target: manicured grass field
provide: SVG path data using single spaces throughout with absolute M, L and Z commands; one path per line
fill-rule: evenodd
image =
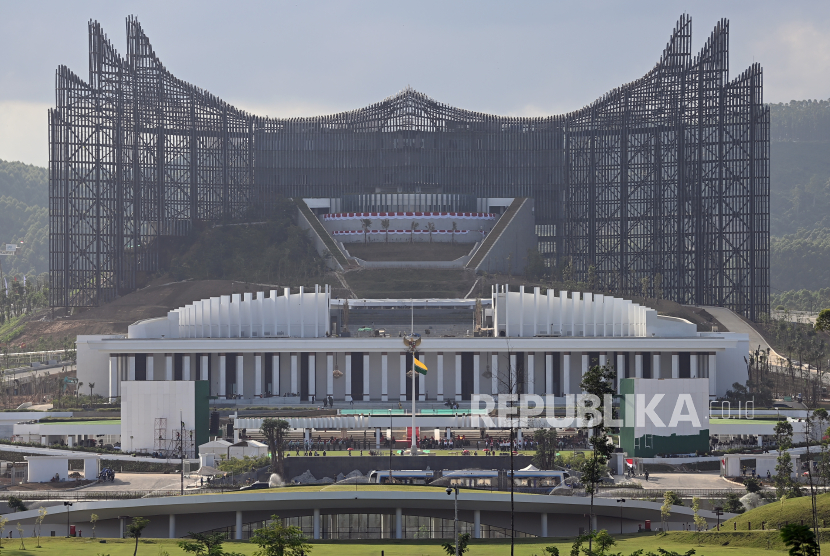
M 445 456 L 449 455 L 458 456 L 463 449 L 445 450 L 429 450 L 428 456 Z M 349 457 L 349 451 L 345 450 L 337 451 L 326 451 L 326 457 L 343 456 Z M 482 449 L 478 451 L 475 447 L 465 448 L 469 450 L 471 455 L 467 456 L 472 458 L 479 457 L 485 457 Z M 535 451 L 528 450 L 518 451 L 518 455 L 534 456 Z M 389 450 L 381 448 L 379 452 L 376 452 L 378 456 L 389 456 Z M 355 449 L 351 451 L 351 457 L 360 457 L 360 450 Z M 286 456 L 291 457 L 296 457 L 296 450 L 291 451 L 286 451 Z M 369 455 L 369 449 L 363 451 L 364 457 Z M 321 455 L 316 457 L 322 457 L 322 450 L 316 450 Z M 392 453 L 395 458 L 396 452 L 402 451 L 399 449 Z M 303 457 L 304 451 L 300 450 L 300 457 Z M 478 452 L 478 457 L 471 454 L 476 451 Z M 570 456 L 572 452 L 562 452 Z M 393 459 L 393 465 L 399 459 Z
M 786 554 L 775 533 L 691 533 L 677 532 L 666 534 L 643 534 L 618 537 L 618 545 L 613 549 L 627 555 L 640 548 L 653 551 L 659 547 L 684 553 L 691 548 L 696 549 L 696 555 L 711 556 L 727 556 L 749 554 Z M 36 548 L 36 539 L 25 538 L 26 550 L 20 550 L 20 539 L 4 539 L 2 551 L 5 556 L 29 556 L 33 553 L 54 556 L 132 556 L 135 542 L 129 539 L 108 539 L 104 544 L 90 538 L 70 539 L 45 537 L 41 541 L 42 548 Z M 321 541 L 314 543 L 310 556 L 367 556 L 384 554 L 384 556 L 446 556 L 440 545 L 444 541 L 434 540 L 390 541 L 342 541 Z M 570 554 L 572 539 L 553 539 L 540 542 L 535 539 L 521 539 L 516 541 L 515 556 L 545 556 L 544 547 L 557 546 L 562 554 Z M 141 539 L 138 550 L 138 556 L 186 556 L 173 540 Z M 502 556 L 509 553 L 509 539 L 482 539 L 471 543 L 469 556 Z M 252 556 L 259 547 L 247 542 L 229 542 L 224 545 L 225 550 Z

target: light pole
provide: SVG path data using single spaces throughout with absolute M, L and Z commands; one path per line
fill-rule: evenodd
M 623 506 L 621 505 L 625 503 L 625 499 L 617 499 L 617 503 L 619 503 L 620 505 L 620 533 L 622 536 L 623 532 L 622 511 Z
M 447 487 L 446 489 L 447 495 L 451 495 L 454 491 L 455 496 L 454 501 L 454 534 L 455 552 L 456 556 L 459 556 L 459 548 L 458 521 L 458 508 L 457 504 L 458 500 L 459 487 L 455 486 L 456 487 Z
M 74 503 L 70 502 L 65 501 L 64 504 L 67 510 L 67 515 L 66 513 L 67 519 L 67 530 L 66 537 L 69 538 L 70 536 L 69 514 L 69 509 L 73 504 Z
M 717 531 L 719 531 L 719 520 L 721 515 L 723 515 L 723 508 L 721 507 L 715 507 L 714 510 L 716 514 L 717 518 Z
M 392 435 L 393 415 L 392 410 L 393 409 L 389 408 L 390 424 L 389 432 L 387 440 L 389 443 L 389 474 L 388 483 L 391 484 L 392 482 L 392 452 L 393 448 L 392 441 Z

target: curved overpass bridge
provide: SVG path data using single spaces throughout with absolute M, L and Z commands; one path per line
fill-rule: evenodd
M 331 538 L 332 517 L 347 514 L 380 515 L 380 538 L 412 538 L 417 529 L 408 529 L 405 517 L 414 516 L 425 518 L 453 520 L 455 500 L 442 489 L 423 488 L 403 489 L 368 489 L 364 486 L 356 490 L 311 490 L 301 487 L 297 488 L 215 494 L 88 502 L 74 502 L 71 507 L 58 506 L 46 516 L 42 529 L 46 537 L 54 530 L 57 536 L 66 535 L 67 522 L 81 529 L 91 528 L 90 516 L 93 512 L 99 516 L 96 528 L 97 537 L 121 537 L 130 517 L 143 516 L 151 520 L 143 536 L 155 538 L 177 538 L 192 533 L 226 528 L 237 539 L 247 538 L 246 524 L 258 524 L 275 514 L 283 518 L 305 518 L 312 538 Z M 531 535 L 543 537 L 572 536 L 588 525 L 590 498 L 581 497 L 514 494 L 515 530 Z M 482 526 L 510 528 L 510 493 L 462 490 L 458 497 L 458 521 L 469 523 L 474 537 L 481 537 Z M 617 503 L 616 499 L 596 498 L 594 504 L 596 519 L 595 527 L 616 531 L 634 532 L 647 520 L 659 527 L 661 503 L 636 500 Z M 38 514 L 36 509 L 7 515 L 10 531 L 20 522 L 29 532 Z M 676 524 L 692 522 L 692 509 L 675 506 L 669 521 Z M 712 511 L 700 511 L 701 515 L 714 525 L 716 517 Z

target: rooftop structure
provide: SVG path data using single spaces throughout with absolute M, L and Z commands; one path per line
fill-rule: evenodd
M 646 75 L 611 91 L 581 109 L 564 115 L 520 118 L 484 114 L 449 106 L 409 88 L 370 106 L 343 113 L 306 118 L 266 118 L 248 114 L 175 77 L 160 61 L 137 19 L 127 18 L 127 57 L 117 53 L 97 22 L 89 22 L 90 65 L 88 83 L 63 65 L 56 73 L 57 106 L 50 112 L 50 304 L 57 308 L 101 305 L 135 289 L 137 273 L 159 270 L 159 238 L 186 234 L 196 222 L 263 216 L 279 197 L 344 200 L 330 213 L 403 211 L 484 212 L 470 198 L 531 198 L 537 243 L 522 247 L 537 248 L 550 264 L 569 268 L 574 280 L 624 296 L 646 291 L 683 303 L 727 306 L 753 320 L 769 311 L 769 111 L 763 104 L 762 70 L 757 63 L 730 79 L 728 63 L 728 21 L 720 21 L 698 54 L 691 51 L 691 17 L 682 16 L 657 63 Z M 473 256 L 465 268 L 482 268 L 483 261 Z

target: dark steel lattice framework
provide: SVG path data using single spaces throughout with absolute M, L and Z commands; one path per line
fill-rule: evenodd
M 157 270 L 159 237 L 186 234 L 194 222 L 255 217 L 279 197 L 338 197 L 374 193 L 439 193 L 485 197 L 534 197 L 539 251 L 553 264 L 570 268 L 574 278 L 623 295 L 662 290 L 664 296 L 679 302 L 728 306 L 753 319 L 769 310 L 769 113 L 762 101 L 762 70 L 756 63 L 730 82 L 728 78 L 728 22 L 721 20 L 699 54 L 691 54 L 691 18 L 682 16 L 657 66 L 642 78 L 612 91 L 585 108 L 566 115 L 540 118 L 508 118 L 466 111 L 442 104 L 409 88 L 379 103 L 355 111 L 311 118 L 271 119 L 249 115 L 174 77 L 158 60 L 137 19 L 127 18 L 127 59 L 119 57 L 97 23 L 90 22 L 90 70 L 89 85 L 63 66 L 57 72 L 57 107 L 50 112 L 50 263 L 53 306 L 93 306 L 135 289 L 136 272 Z

